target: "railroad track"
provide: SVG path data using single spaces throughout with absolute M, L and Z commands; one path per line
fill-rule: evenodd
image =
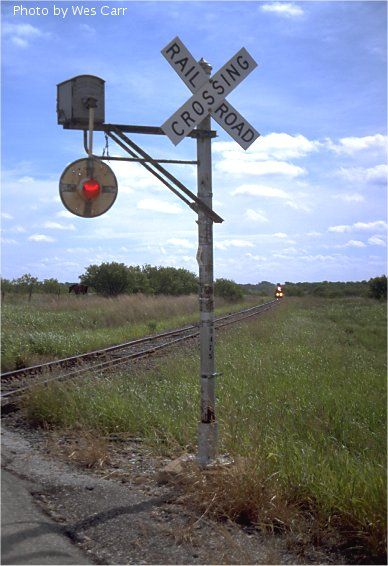
M 102 371 L 114 366 L 128 363 L 129 361 L 152 355 L 161 350 L 181 342 L 195 338 L 199 336 L 199 324 L 195 324 L 150 336 L 91 352 L 12 371 L 1 374 L 1 394 L 2 406 L 37 384 L 43 384 L 53 381 L 67 379 L 93 370 Z M 216 318 L 214 321 L 216 329 L 256 316 L 272 308 L 278 303 L 275 299 L 266 303 Z

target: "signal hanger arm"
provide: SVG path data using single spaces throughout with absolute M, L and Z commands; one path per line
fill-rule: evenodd
M 180 198 L 189 206 L 192 207 L 192 203 L 182 195 L 175 189 L 161 176 L 157 173 L 152 170 L 150 166 L 149 166 L 144 162 L 140 161 L 143 166 L 153 174 L 173 192 Z M 115 135 L 110 132 L 108 132 L 109 137 L 132 156 L 135 156 L 135 154 L 127 148 L 125 146 L 120 140 L 115 137 Z M 140 162 L 138 158 L 134 157 L 134 161 Z
M 140 163 L 164 184 L 191 208 L 198 213 L 198 209 L 202 210 L 207 216 L 217 223 L 222 223 L 223 219 L 210 208 L 173 175 L 162 166 L 136 144 L 121 132 L 117 127 L 111 131 L 107 132 L 110 138 L 114 141 L 128 153 L 133 157 L 139 158 L 139 156 L 145 160 L 139 160 Z M 195 202 L 191 202 L 180 193 L 182 192 Z M 167 181 L 164 177 L 168 179 Z
M 93 141 L 94 119 L 94 113 L 97 106 L 97 101 L 94 97 L 90 97 L 83 103 L 88 110 L 89 118 L 88 128 L 89 132 L 89 142 L 86 147 L 86 138 L 84 138 L 84 143 L 85 149 L 89 156 L 89 157 L 93 157 Z
M 92 157 L 99 160 L 112 161 L 142 162 L 149 162 L 149 160 L 141 158 L 133 157 L 122 157 L 106 155 L 98 156 L 93 154 Z M 182 164 L 197 165 L 199 161 L 195 160 L 184 160 L 162 159 L 156 159 L 152 161 L 155 161 L 159 163 Z M 83 134 L 83 142 L 84 148 L 86 153 L 89 154 L 89 150 L 87 140 L 87 135 L 88 131 L 84 129 Z

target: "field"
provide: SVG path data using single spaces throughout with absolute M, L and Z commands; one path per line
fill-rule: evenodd
M 286 299 L 278 308 L 255 320 L 232 327 L 220 335 L 216 347 L 216 368 L 222 375 L 217 382 L 217 411 L 220 435 L 220 452 L 230 454 L 235 460 L 235 465 L 217 474 L 200 475 L 194 471 L 188 476 L 184 488 L 190 501 L 202 511 L 274 532 L 293 532 L 299 545 L 309 541 L 327 548 L 336 548 L 353 563 L 385 563 L 386 505 L 386 316 L 384 303 L 365 299 Z M 25 401 L 26 414 L 32 424 L 101 435 L 122 433 L 140 436 L 156 450 L 173 455 L 187 451 L 195 453 L 199 410 L 198 349 L 187 347 L 149 370 L 122 371 L 100 376 L 91 376 L 74 384 L 57 384 L 31 393 Z
M 26 295 L 8 295 L 7 300 L 2 305 L 2 371 L 9 371 L 58 358 L 65 357 L 120 343 L 167 329 L 198 321 L 198 298 L 193 295 L 187 297 L 127 295 L 109 299 L 94 295 L 86 296 L 63 295 L 59 297 L 53 295 L 35 294 L 29 303 Z M 217 314 L 240 309 L 251 304 L 264 302 L 264 299 L 246 299 L 245 304 L 228 304 L 221 299 L 217 299 L 216 310 Z

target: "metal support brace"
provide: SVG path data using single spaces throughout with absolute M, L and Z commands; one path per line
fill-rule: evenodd
M 205 216 L 210 218 L 215 222 L 220 223 L 224 220 L 212 210 L 203 200 L 199 198 L 193 193 L 174 176 L 142 149 L 125 135 L 117 127 L 114 130 L 108 133 L 109 137 L 114 141 L 131 156 L 138 159 L 140 157 L 139 163 L 149 171 L 171 190 L 175 194 L 196 212 L 201 209 L 204 212 Z M 184 195 L 190 197 L 194 202 L 190 202 Z
M 169 183 L 165 180 L 162 176 L 152 169 L 152 167 L 145 162 L 140 162 L 143 166 L 164 184 L 177 196 L 186 203 L 189 207 L 193 208 L 194 204 L 187 199 L 182 195 Z M 119 145 L 123 149 L 128 153 L 134 157 L 137 155 L 127 147 L 125 145 L 122 141 L 115 136 L 112 132 L 108 132 L 109 137 Z

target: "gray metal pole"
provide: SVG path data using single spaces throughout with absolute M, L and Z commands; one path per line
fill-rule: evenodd
M 199 278 L 200 340 L 200 370 L 201 392 L 201 421 L 199 425 L 197 460 L 200 466 L 205 466 L 215 459 L 217 447 L 217 425 L 215 413 L 215 370 L 214 347 L 214 300 L 213 277 L 213 221 L 200 210 L 198 216 L 198 248 L 197 259 L 199 266 Z M 210 134 L 204 134 L 197 138 L 197 155 L 198 167 L 197 191 L 198 197 L 212 210 L 212 180 L 211 139 Z M 211 119 L 209 115 L 198 125 L 198 129 L 210 132 L 211 124 Z M 210 76 L 211 66 L 201 58 L 200 64 Z

